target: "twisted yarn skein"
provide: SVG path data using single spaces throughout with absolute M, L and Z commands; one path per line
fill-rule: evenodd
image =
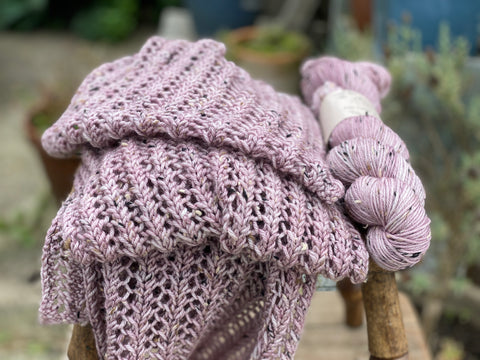
M 403 141 L 377 117 L 367 114 L 348 117 L 340 122 L 333 130 L 329 139 L 330 151 L 326 157 L 332 172 L 347 188 L 345 199 L 345 206 L 348 213 L 353 220 L 368 227 L 366 242 L 370 255 L 377 264 L 387 270 L 396 271 L 410 267 L 419 262 L 427 250 L 431 239 L 430 222 L 424 210 L 425 193 L 422 183 L 410 165 L 408 152 Z M 302 88 L 306 101 L 318 116 L 322 100 L 332 92 L 341 89 L 354 90 L 369 99 L 379 113 L 381 109 L 380 99 L 387 94 L 391 79 L 387 71 L 379 65 L 362 62 L 354 63 L 330 57 L 307 61 L 302 68 Z

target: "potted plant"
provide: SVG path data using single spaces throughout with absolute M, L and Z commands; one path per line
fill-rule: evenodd
M 299 88 L 299 67 L 301 63 L 310 53 L 311 45 L 307 37 L 302 34 L 277 27 L 245 27 L 234 30 L 225 34 L 222 40 L 224 41 L 228 49 L 228 57 L 250 73 L 252 77 L 262 79 L 271 84 L 276 90 L 293 93 L 297 93 Z
M 41 144 L 41 136 L 46 129 L 58 119 L 68 105 L 68 101 L 59 96 L 47 91 L 44 94 L 40 102 L 33 107 L 27 114 L 25 122 L 25 127 L 26 135 L 41 158 L 44 169 L 50 183 L 52 191 L 57 201 L 60 202 L 65 199 L 68 194 L 71 190 L 74 174 L 80 162 L 80 159 L 62 159 L 54 158 L 46 153 Z

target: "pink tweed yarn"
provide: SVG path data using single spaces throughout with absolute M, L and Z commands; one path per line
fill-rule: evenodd
M 251 79 L 247 73 L 224 59 L 224 46 L 209 39 L 197 42 L 169 41 L 154 36 L 136 54 L 99 67 L 84 80 L 65 113 L 43 136 L 43 145 L 50 154 L 58 156 L 82 155 L 82 164 L 75 177 L 73 190 L 60 209 L 47 234 L 42 261 L 43 298 L 39 315 L 43 323 L 91 323 L 95 335 L 99 356 L 106 359 L 293 359 L 318 274 L 336 280 L 347 277 L 358 283 L 365 280 L 369 257 L 365 245 L 336 202 L 344 193 L 343 184 L 329 173 L 320 130 L 311 112 L 295 97 L 277 93 L 268 85 Z
M 366 115 L 347 117 L 333 129 L 329 139 L 330 151 L 327 157 L 329 166 L 333 174 L 344 183 L 347 188 L 345 199 L 345 208 L 352 219 L 367 227 L 366 242 L 369 253 L 377 264 L 388 270 L 395 271 L 411 267 L 420 261 L 427 250 L 431 241 L 430 221 L 424 210 L 425 192 L 422 184 L 409 163 L 409 153 L 403 141 L 377 117 Z M 378 65 L 362 62 L 354 63 L 330 57 L 326 57 L 309 61 L 304 64 L 302 71 L 303 76 L 302 85 L 306 101 L 310 104 L 314 112 L 318 113 L 323 97 L 336 86 L 361 93 L 373 103 L 377 111 L 381 111 L 380 100 L 388 91 L 390 83 L 390 76 L 386 70 Z
M 306 102 L 317 115 L 320 107 L 321 99 L 319 95 L 324 92 L 322 88 L 326 82 L 330 82 L 341 88 L 352 90 L 362 94 L 369 99 L 379 113 L 381 110 L 381 100 L 388 92 L 390 87 L 391 79 L 390 75 L 387 70 L 379 65 L 368 62 L 358 62 L 354 63 L 331 57 L 321 57 L 323 58 L 309 60 L 303 64 L 301 72 L 302 74 L 302 92 Z

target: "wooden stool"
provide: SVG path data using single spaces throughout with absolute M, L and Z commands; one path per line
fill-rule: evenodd
M 399 299 L 397 286 L 394 273 L 386 271 L 371 261 L 367 280 L 362 286 L 354 285 L 348 280 L 344 280 L 338 283 L 337 286 L 345 302 L 346 314 L 346 323 L 348 326 L 355 327 L 362 325 L 363 315 L 363 302 L 367 322 L 368 344 L 371 360 L 395 360 L 408 359 L 408 347 Z

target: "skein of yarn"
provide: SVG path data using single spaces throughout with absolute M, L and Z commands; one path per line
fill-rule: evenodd
M 427 250 L 431 239 L 430 221 L 424 210 L 425 192 L 422 184 L 409 163 L 409 154 L 404 143 L 397 134 L 383 123 L 375 113 L 381 111 L 380 101 L 388 92 L 391 80 L 389 73 L 381 66 L 365 62 L 354 63 L 330 57 L 307 61 L 302 68 L 302 89 L 305 100 L 322 122 L 328 122 L 321 110 L 323 102 L 330 97 L 330 103 L 335 102 L 334 96 L 343 96 L 336 106 L 343 116 L 338 124 L 324 127 L 330 148 L 327 158 L 332 174 L 343 182 L 347 189 L 345 197 L 345 208 L 351 218 L 368 229 L 366 235 L 366 245 L 371 257 L 378 265 L 387 270 L 394 271 L 408 268 L 419 262 Z M 370 106 L 375 109 L 370 112 L 359 109 L 344 109 L 345 99 L 350 96 L 360 97 L 363 103 L 371 102 Z

